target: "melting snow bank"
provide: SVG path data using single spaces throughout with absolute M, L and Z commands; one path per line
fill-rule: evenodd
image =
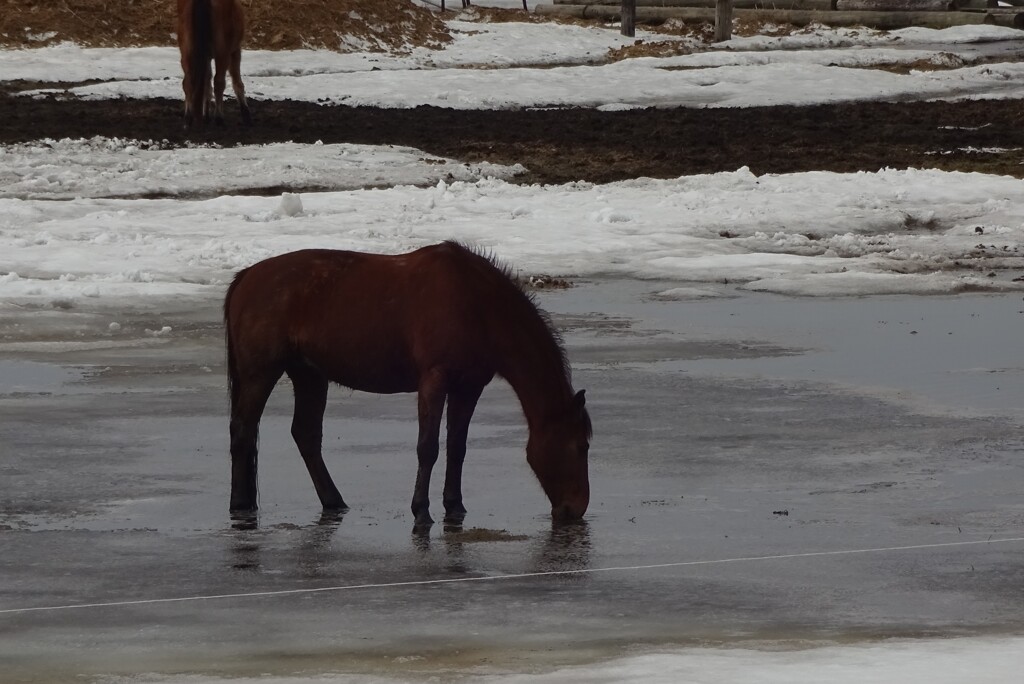
M 455 672 L 432 668 L 429 659 L 417 656 L 394 659 L 395 665 L 384 666 L 384 670 L 413 670 L 413 674 L 355 674 L 337 673 L 308 676 L 211 677 L 200 675 L 179 676 L 147 675 L 132 677 L 106 677 L 99 681 L 109 684 L 186 682 L 190 684 L 345 684 L 352 682 L 384 684 L 446 680 L 446 674 L 457 681 L 493 684 L 608 684 L 624 682 L 642 682 L 646 684 L 848 684 L 962 684 L 967 681 L 988 684 L 1011 684 L 1019 681 L 1024 662 L 1024 639 L 1017 637 L 882 641 L 878 643 L 793 650 L 761 650 L 730 648 L 697 648 L 650 653 L 540 673 L 525 674 L 468 672 L 463 667 Z
M 223 148 L 205 146 L 181 149 L 165 149 L 160 142 L 95 138 L 88 140 L 47 140 L 0 148 L 0 198 L 34 198 L 69 199 L 78 197 L 205 196 L 235 192 L 257 193 L 267 190 L 339 190 L 398 185 L 432 185 L 440 181 L 473 181 L 486 177 L 510 178 L 526 169 L 520 165 L 510 167 L 487 163 L 465 164 L 405 147 L 381 147 L 351 144 L 305 145 L 289 143 Z
M 146 307 L 163 298 L 218 298 L 233 271 L 267 257 L 300 248 L 319 247 L 398 253 L 452 237 L 485 247 L 523 271 L 586 277 L 618 276 L 739 285 L 747 289 L 801 295 L 933 294 L 1024 290 L 1024 180 L 926 169 L 847 174 L 821 172 L 757 176 L 746 170 L 665 180 L 641 179 L 604 185 L 518 186 L 497 178 L 318 193 L 270 197 L 224 196 L 202 201 L 88 198 L 118 188 L 118 194 L 173 192 L 185 195 L 263 184 L 276 188 L 313 181 L 343 185 L 349 175 L 373 178 L 374 185 L 419 182 L 461 169 L 472 178 L 486 171 L 427 159 L 412 149 L 284 145 L 226 150 L 205 148 L 159 152 L 136 168 L 134 158 L 147 152 L 130 144 L 93 142 L 7 148 L 0 155 L 0 172 L 27 197 L 0 199 L 0 308 L 86 309 Z
M 402 108 L 429 105 L 459 109 L 486 109 L 560 106 L 607 108 L 689 106 L 694 107 L 735 107 L 903 99 L 1024 98 L 1024 66 L 1015 63 L 1018 52 L 1016 29 L 974 25 L 941 30 L 913 29 L 885 33 L 820 27 L 794 36 L 740 38 L 710 47 L 689 39 L 639 32 L 647 42 L 676 42 L 695 53 L 666 58 L 644 57 L 607 63 L 610 52 L 634 42 L 606 28 L 508 22 L 488 24 L 451 21 L 455 41 L 443 50 L 418 49 L 403 57 L 368 53 L 341 54 L 320 50 L 244 52 L 243 71 L 250 99 L 289 99 L 322 103 Z M 0 80 L 76 83 L 96 79 L 108 81 L 70 90 L 81 98 L 180 98 L 180 71 L 174 48 L 84 49 L 71 44 L 37 50 L 0 50 Z M 938 67 L 899 74 L 875 68 L 881 65 L 904 65 L 914 68 L 924 63 Z
M 969 99 L 974 98 L 1011 99 L 1024 97 L 1024 64 L 1004 63 L 901 74 L 864 66 L 938 59 L 939 52 L 903 54 L 900 59 L 868 54 L 870 50 L 852 50 L 842 59 L 832 50 L 810 56 L 785 52 L 766 62 L 762 53 L 751 53 L 747 60 L 732 60 L 730 65 L 679 69 L 696 60 L 669 58 L 632 59 L 605 65 L 537 68 L 398 70 L 364 71 L 246 78 L 246 89 L 251 100 L 292 100 L 336 105 L 405 108 L 432 106 L 456 109 L 509 109 L 539 107 L 621 108 L 626 107 L 742 107 L 819 104 L 862 101 Z M 70 93 L 86 99 L 135 98 L 179 98 L 181 88 L 178 79 L 113 81 L 69 89 Z M 55 91 L 39 90 L 26 94 L 37 95 Z

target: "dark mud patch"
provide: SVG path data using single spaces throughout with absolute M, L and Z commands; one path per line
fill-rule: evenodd
M 611 112 L 583 109 L 464 111 L 424 106 L 410 109 L 328 106 L 293 101 L 253 102 L 254 126 L 238 126 L 238 111 L 228 102 L 228 125 L 186 134 L 180 123 L 181 103 L 175 100 L 117 100 L 85 101 L 65 96 L 29 97 L 0 91 L 0 143 L 18 143 L 44 138 L 116 137 L 159 141 L 172 147 L 191 143 L 252 144 L 288 141 L 403 145 L 466 162 L 521 163 L 530 170 L 515 180 L 520 183 L 608 182 L 640 177 L 670 178 L 684 175 L 730 171 L 746 166 L 758 174 L 820 170 L 840 172 L 876 171 L 882 168 L 932 168 L 1024 176 L 1024 138 L 1024 106 L 1020 100 L 945 102 L 856 103 L 802 107 L 785 106 L 738 109 L 651 109 Z M 971 154 L 976 149 L 1007 150 L 998 154 Z
M 452 531 L 446 531 L 444 535 L 444 540 L 465 543 L 498 542 L 523 541 L 529 539 L 528 535 L 517 534 L 513 534 L 504 529 L 498 530 L 483 528 L 469 528 L 471 529 Z

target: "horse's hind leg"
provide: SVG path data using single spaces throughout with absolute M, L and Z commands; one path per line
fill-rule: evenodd
M 241 50 L 237 49 L 231 55 L 229 69 L 232 81 L 233 90 L 239 103 L 241 115 L 244 124 L 248 125 L 251 124 L 251 115 L 246 98 L 244 85 L 241 78 L 240 71 Z
M 188 61 L 183 53 L 181 63 L 184 75 L 182 83 L 182 87 L 184 92 L 184 107 L 183 120 L 186 128 L 190 128 L 193 122 L 193 113 L 192 113 L 189 99 L 190 97 L 191 81 L 188 70 Z
M 208 124 L 211 119 L 211 113 L 213 105 L 213 92 L 210 78 L 208 77 L 205 82 L 202 103 L 200 103 L 202 120 L 204 124 Z
M 230 432 L 231 472 L 231 485 L 230 508 L 232 512 L 254 512 L 258 506 L 257 470 L 259 423 L 267 401 L 282 372 L 261 375 L 236 377 L 232 389 Z
M 304 366 L 296 366 L 287 370 L 294 389 L 295 405 L 291 432 L 313 482 L 316 491 L 325 510 L 346 510 L 347 507 L 333 481 L 322 458 L 322 428 L 328 390 L 328 380 L 315 370 Z
M 415 517 L 415 527 L 422 528 L 430 525 L 434 522 L 429 513 L 429 486 L 432 470 L 438 458 L 440 429 L 446 396 L 446 390 L 443 379 L 439 373 L 433 372 L 425 375 L 421 381 L 418 393 L 419 435 L 417 445 L 418 468 L 411 509 Z
M 462 487 L 462 471 L 466 452 L 469 427 L 475 408 L 483 389 L 482 387 L 464 388 L 449 392 L 447 414 L 447 461 L 445 481 L 443 493 L 443 501 L 446 513 L 445 522 L 453 524 L 461 524 L 467 512 L 463 504 Z
M 215 70 L 213 84 L 215 102 L 214 107 L 214 121 L 219 125 L 224 125 L 223 106 L 223 96 L 226 85 L 226 73 L 228 65 L 227 55 L 222 57 L 219 53 L 214 60 Z

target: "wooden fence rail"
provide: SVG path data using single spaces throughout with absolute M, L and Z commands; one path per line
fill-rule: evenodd
M 785 23 L 800 26 L 816 23 L 832 26 L 862 26 L 884 30 L 891 30 L 915 26 L 939 29 L 962 25 L 991 24 L 1024 29 L 1024 8 L 973 8 L 956 11 L 854 10 L 801 9 L 775 9 L 759 8 L 769 3 L 755 4 L 755 0 L 750 0 L 746 8 L 739 4 L 747 0 L 733 0 L 733 18 L 744 21 Z M 672 18 L 688 23 L 716 23 L 716 3 L 703 0 L 636 0 L 635 20 L 639 22 L 660 22 Z M 572 4 L 566 4 L 569 0 L 554 0 L 556 4 L 539 4 L 534 8 L 537 14 L 608 20 L 618 20 L 621 11 L 620 0 L 577 0 Z M 779 4 L 791 0 L 776 0 Z
M 733 0 L 733 9 L 792 9 L 825 10 L 831 9 L 836 0 Z M 637 7 L 649 6 L 670 7 L 715 8 L 718 0 L 635 0 Z M 617 5 L 621 4 L 621 0 L 567 0 L 554 0 L 553 4 L 560 5 Z

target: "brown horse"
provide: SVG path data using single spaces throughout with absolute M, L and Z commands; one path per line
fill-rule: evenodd
M 186 127 L 190 127 L 197 117 L 204 122 L 210 120 L 211 94 L 215 97 L 214 117 L 217 123 L 223 124 L 223 96 L 226 81 L 225 73 L 230 72 L 234 93 L 239 102 L 243 123 L 251 124 L 251 117 L 240 72 L 241 44 L 244 34 L 244 14 L 239 0 L 178 0 L 178 13 L 177 34 L 184 79 L 185 111 L 184 116 Z M 215 63 L 212 94 L 210 84 L 211 74 L 210 59 Z
M 284 373 L 292 380 L 295 403 L 291 431 L 325 510 L 347 508 L 322 459 L 322 425 L 329 382 L 371 393 L 418 392 L 419 435 L 417 445 L 418 468 L 411 508 L 418 526 L 430 525 L 428 485 L 438 454 L 442 415 L 447 400 L 447 466 L 443 494 L 446 522 L 460 523 L 465 515 L 461 483 L 469 424 L 482 390 L 497 374 L 507 380 L 518 396 L 528 424 L 527 459 L 551 503 L 554 519 L 581 519 L 589 504 L 588 455 L 591 427 L 582 392 L 573 392 L 566 355 L 548 319 L 505 268 L 457 242 L 447 242 L 394 256 L 330 250 L 303 250 L 267 259 L 239 272 L 228 289 L 224 309 L 231 408 L 231 511 L 244 512 L 257 509 L 257 446 L 259 421 L 269 395 Z

